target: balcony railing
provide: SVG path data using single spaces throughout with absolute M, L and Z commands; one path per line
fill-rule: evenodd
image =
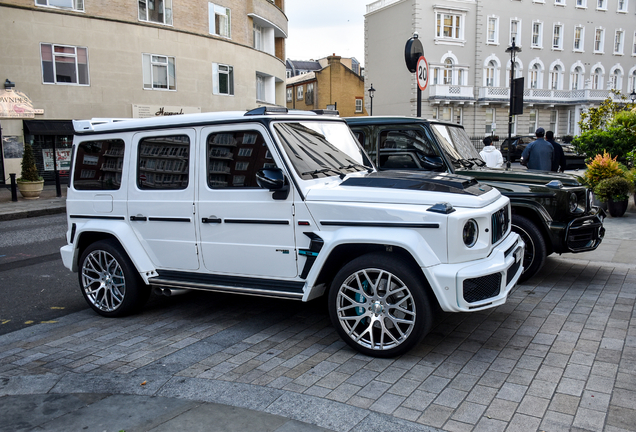
M 524 103 L 565 104 L 572 104 L 588 102 L 600 102 L 613 95 L 609 90 L 596 90 L 590 89 L 568 90 L 530 89 L 524 89 L 523 98 L 524 96 Z M 478 99 L 480 101 L 509 102 L 510 98 L 509 87 L 480 87 Z M 619 101 L 620 97 L 614 96 L 614 101 Z
M 453 99 L 470 100 L 474 100 L 474 86 L 446 85 L 441 85 L 437 84 L 429 87 L 429 99 Z

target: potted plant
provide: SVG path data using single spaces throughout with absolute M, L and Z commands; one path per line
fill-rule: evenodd
M 43 178 L 39 176 L 35 161 L 33 150 L 29 143 L 25 143 L 24 148 L 24 152 L 21 165 L 21 177 L 17 179 L 18 188 L 22 196 L 26 199 L 37 199 L 42 191 L 44 182 Z
M 606 210 L 607 205 L 602 205 L 607 202 L 596 195 L 596 187 L 602 180 L 614 177 L 623 177 L 624 173 L 616 159 L 616 157 L 612 158 L 610 154 L 604 151 L 603 155 L 598 154 L 586 165 L 587 169 L 584 175 L 584 179 L 586 183 L 595 193 L 595 200 L 594 204 L 599 206 Z
M 604 179 L 599 182 L 594 189 L 594 193 L 598 196 L 599 199 L 607 202 L 609 212 L 612 217 L 622 217 L 627 210 L 629 195 L 633 189 L 633 183 L 621 176 L 616 176 L 610 178 Z

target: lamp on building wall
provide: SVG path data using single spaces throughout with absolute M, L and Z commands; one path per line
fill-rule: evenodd
M 10 90 L 10 89 L 15 87 L 15 83 L 10 81 L 9 79 L 6 79 L 4 85 L 5 90 Z
M 372 83 L 369 89 L 368 89 L 370 100 L 370 114 L 372 117 L 373 113 L 373 99 L 376 89 L 374 89 Z

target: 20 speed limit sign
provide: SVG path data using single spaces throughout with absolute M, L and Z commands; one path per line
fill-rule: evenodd
M 428 81 L 428 64 L 424 56 L 422 56 L 418 59 L 416 73 L 418 86 L 422 91 L 426 89 Z

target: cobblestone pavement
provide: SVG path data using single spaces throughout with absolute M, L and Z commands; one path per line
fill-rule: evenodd
M 338 431 L 387 430 L 510 431 L 629 431 L 636 425 L 636 326 L 634 306 L 636 295 L 636 271 L 632 264 L 592 263 L 550 257 L 541 275 L 514 289 L 506 305 L 488 311 L 466 314 L 440 314 L 433 330 L 418 348 L 397 359 L 376 359 L 355 353 L 341 341 L 330 324 L 323 301 L 302 303 L 209 293 L 197 293 L 153 300 L 142 314 L 122 319 L 105 319 L 88 310 L 69 315 L 55 323 L 38 325 L 0 337 L 0 396 L 45 393 L 103 393 L 157 396 L 213 402 L 270 413 Z

